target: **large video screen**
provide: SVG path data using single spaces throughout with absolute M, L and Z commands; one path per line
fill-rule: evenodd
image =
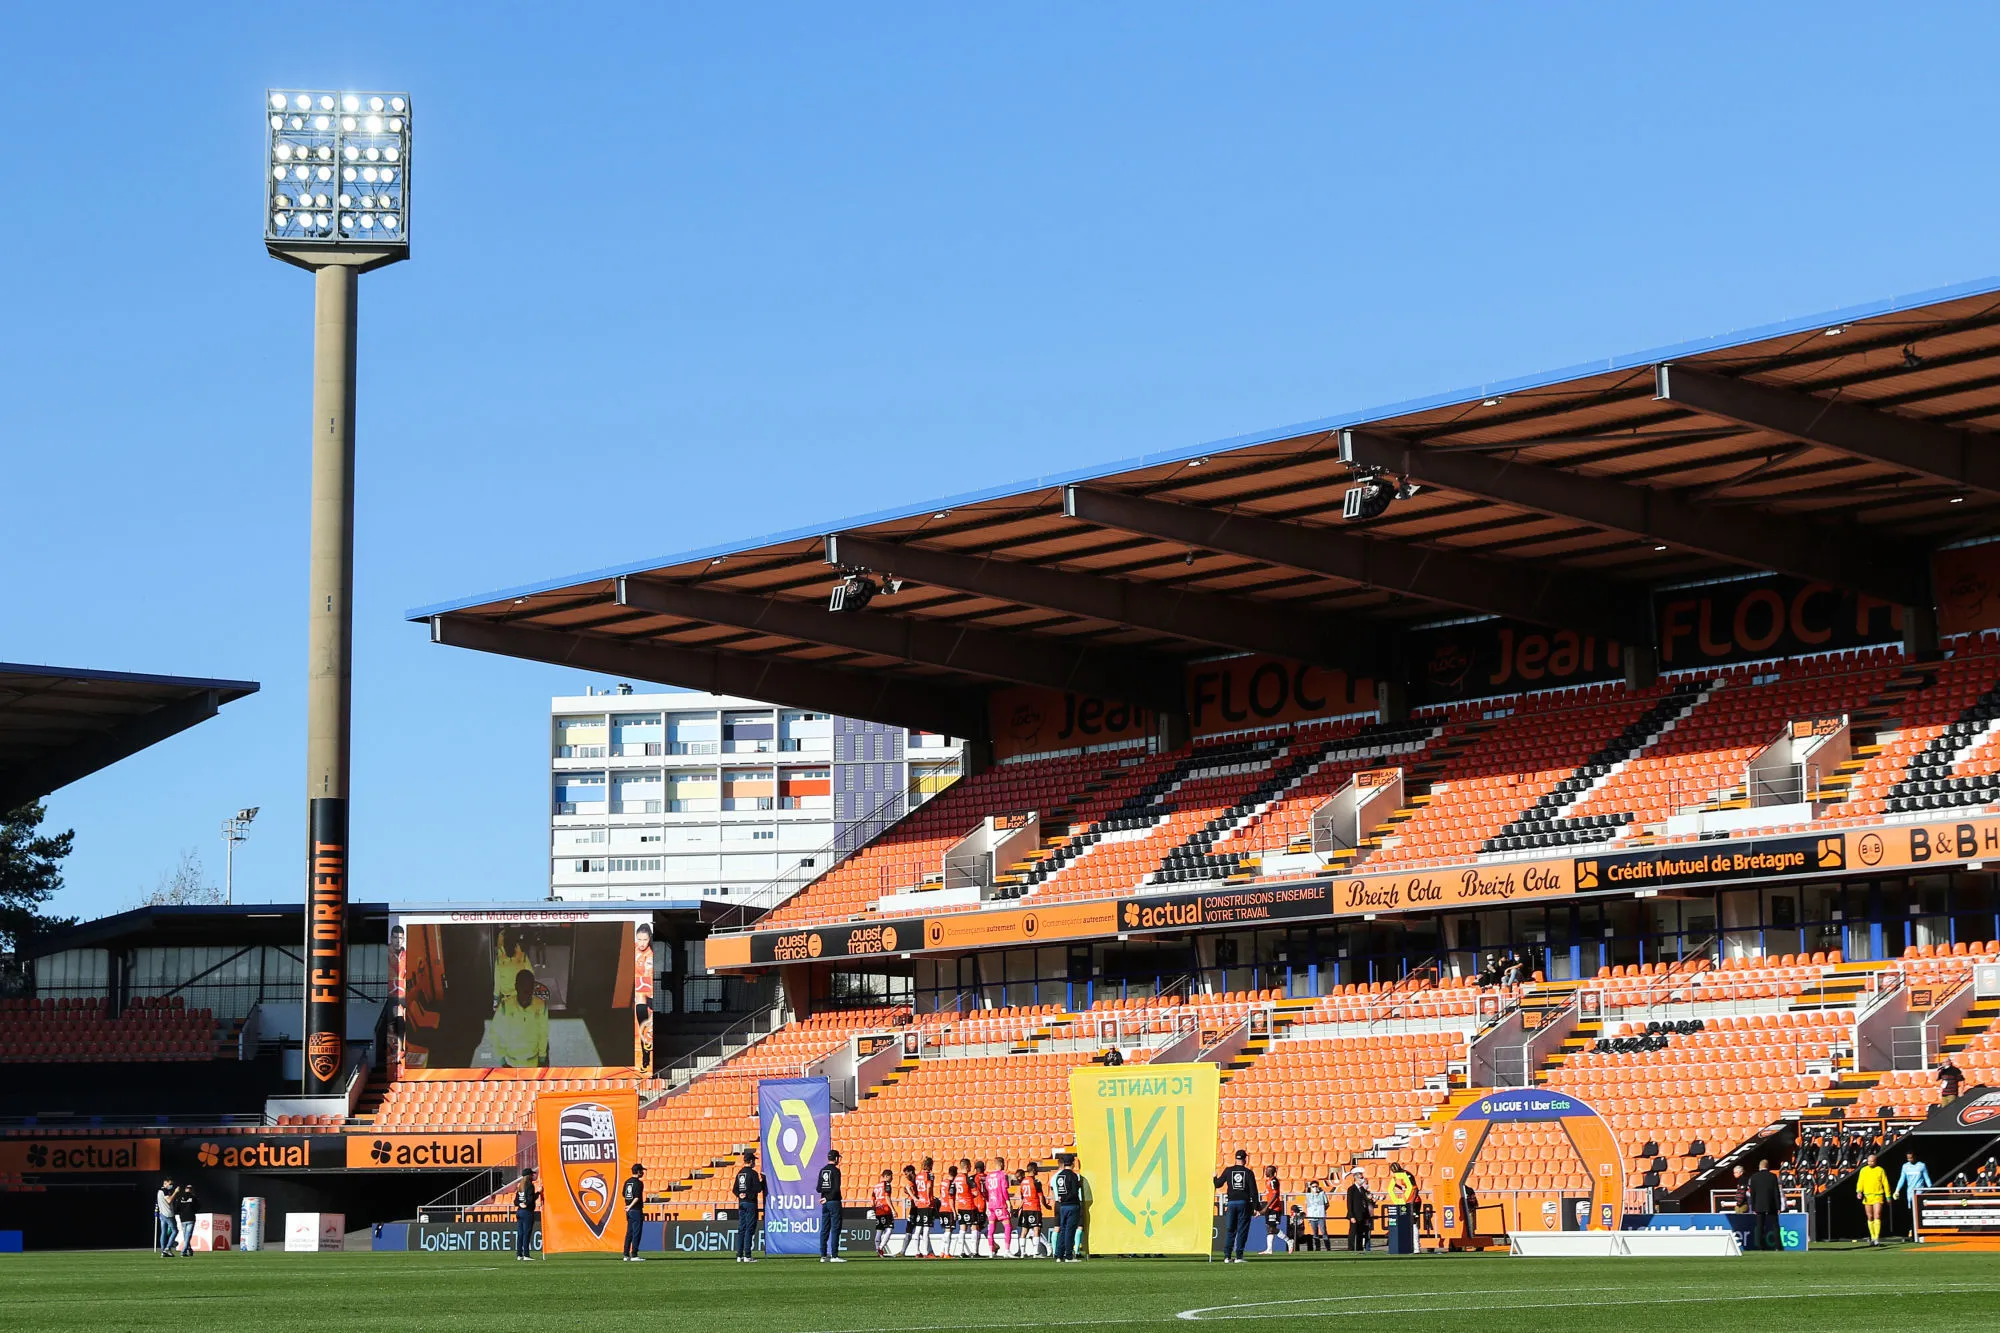
M 392 921 L 390 934 L 393 1054 L 400 1071 L 455 1070 L 521 1071 L 517 1076 L 533 1077 L 542 1071 L 630 1071 L 650 1064 L 651 921 L 589 913 L 465 913 L 439 916 L 401 915 Z

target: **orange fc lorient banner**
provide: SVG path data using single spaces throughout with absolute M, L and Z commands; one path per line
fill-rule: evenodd
M 638 1098 L 634 1089 L 544 1093 L 536 1100 L 537 1163 L 544 1200 L 542 1218 L 544 1252 L 611 1251 L 622 1247 L 623 1230 L 612 1226 L 623 1179 L 638 1158 L 637 1132 Z

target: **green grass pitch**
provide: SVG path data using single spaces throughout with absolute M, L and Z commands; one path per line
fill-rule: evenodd
M 0 1255 L 0 1330 L 322 1333 L 371 1330 L 700 1330 L 704 1333 L 901 1333 L 993 1329 L 1182 1329 L 1199 1322 L 1268 1328 L 1379 1329 L 1388 1319 L 1423 1333 L 1543 1333 L 1677 1333 L 1738 1328 L 1766 1333 L 1897 1328 L 1939 1333 L 2000 1328 L 2000 1254 L 1831 1246 L 1803 1255 L 1751 1255 L 1731 1260 L 1526 1260 L 1497 1255 L 1413 1258 L 1304 1256 L 1226 1266 L 1194 1260 L 1101 1259 L 1064 1267 L 1036 1261 L 856 1261 L 840 1266 L 773 1258 L 748 1267 L 718 1258 L 664 1258 L 633 1266 L 610 1257 L 560 1256 L 528 1265 L 504 1256 L 345 1253 L 324 1255 L 226 1254 L 164 1261 L 144 1251 Z

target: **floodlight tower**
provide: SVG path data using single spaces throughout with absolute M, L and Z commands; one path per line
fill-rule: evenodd
M 344 1069 L 350 740 L 356 299 L 358 275 L 409 257 L 410 103 L 406 94 L 271 90 L 266 95 L 265 241 L 270 255 L 313 273 L 315 284 L 307 710 L 308 857 L 303 1091 L 311 1095 L 335 1092 Z

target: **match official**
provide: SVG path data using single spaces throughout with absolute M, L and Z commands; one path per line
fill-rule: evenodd
M 841 1155 L 838 1149 L 828 1149 L 826 1165 L 820 1170 L 816 1188 L 821 1201 L 820 1236 L 820 1262 L 847 1262 L 838 1253 L 841 1234 L 842 1208 L 842 1173 L 839 1164 Z
M 534 1236 L 539 1198 L 534 1169 L 530 1166 L 522 1171 L 515 1194 L 516 1228 L 516 1256 L 518 1260 L 532 1261 L 534 1257 Z
M 1064 1154 L 1058 1157 L 1060 1165 L 1053 1179 L 1052 1188 L 1056 1206 L 1056 1231 L 1055 1262 L 1076 1262 L 1076 1236 L 1081 1225 L 1084 1194 L 1082 1175 L 1075 1169 L 1074 1155 Z
M 626 1229 L 622 1256 L 625 1261 L 644 1261 L 640 1252 L 643 1229 L 643 1207 L 645 1195 L 643 1162 L 635 1162 L 621 1192 L 625 1210 Z
M 736 1241 L 736 1261 L 740 1263 L 755 1262 L 753 1253 L 760 1207 L 768 1188 L 765 1179 L 756 1168 L 756 1150 L 747 1148 L 742 1155 L 742 1166 L 736 1174 L 731 1191 L 738 1203 L 738 1231 Z
M 1255 1174 L 1247 1165 L 1247 1151 L 1239 1149 L 1234 1153 L 1235 1163 L 1214 1178 L 1214 1185 L 1224 1190 L 1225 1199 L 1223 1237 L 1226 1263 L 1244 1262 L 1244 1251 L 1247 1244 L 1251 1216 L 1258 1203 L 1258 1188 Z

